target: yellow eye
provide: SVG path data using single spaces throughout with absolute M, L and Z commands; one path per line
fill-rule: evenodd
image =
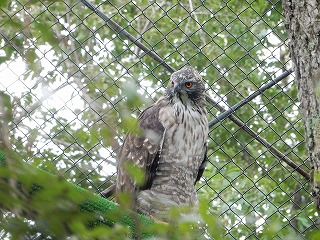
M 171 86 L 174 86 L 174 82 L 172 80 L 171 82 Z
M 193 83 L 191 82 L 186 82 L 185 85 L 187 88 L 191 88 L 193 85 Z

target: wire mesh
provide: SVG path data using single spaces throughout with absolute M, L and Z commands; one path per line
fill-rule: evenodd
M 57 174 L 63 174 L 66 179 L 98 194 L 115 181 L 115 161 L 116 153 L 134 117 L 143 109 L 157 99 L 163 91 L 171 73 L 121 34 L 115 32 L 98 16 L 79 1 L 32 1 L 14 0 L 1 5 L 0 16 L 0 90 L 11 97 L 13 117 L 10 127 L 10 138 L 14 150 L 28 162 Z M 194 66 L 205 79 L 208 94 L 225 110 L 243 100 L 260 87 L 290 68 L 290 63 L 280 1 L 255 0 L 251 1 L 134 1 L 122 0 L 118 1 L 91 1 L 97 8 L 152 51 L 162 57 L 167 64 L 176 69 L 188 64 Z M 224 119 L 210 128 L 208 153 L 209 163 L 203 177 L 197 186 L 199 195 L 208 201 L 208 211 L 219 216 L 226 230 L 225 239 L 260 239 L 267 231 L 276 230 L 270 233 L 276 240 L 297 234 L 303 238 L 310 229 L 314 228 L 317 215 L 313 205 L 308 181 L 230 119 Z M 254 131 L 306 172 L 310 171 L 304 142 L 302 122 L 298 112 L 299 104 L 292 74 L 232 114 L 243 121 L 247 127 Z M 208 102 L 208 119 L 212 120 L 222 112 Z

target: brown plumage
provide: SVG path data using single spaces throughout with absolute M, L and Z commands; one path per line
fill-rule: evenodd
M 113 194 L 119 195 L 122 191 L 132 196 L 132 208 L 143 214 L 159 218 L 159 214 L 165 214 L 172 206 L 193 206 L 197 203 L 197 199 L 194 185 L 201 177 L 205 168 L 207 143 L 208 125 L 205 106 L 204 85 L 198 72 L 192 67 L 188 66 L 172 74 L 166 93 L 154 104 L 146 109 L 139 115 L 138 122 L 142 134 L 128 134 L 125 139 L 118 156 L 117 179 L 116 184 L 105 190 L 102 194 L 107 197 Z M 138 184 L 132 177 L 128 170 L 128 166 L 132 165 L 137 166 L 145 172 L 145 177 L 143 182 Z

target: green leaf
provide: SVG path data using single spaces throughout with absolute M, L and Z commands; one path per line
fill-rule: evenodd
M 6 8 L 8 5 L 9 0 L 1 0 L 0 3 L 0 8 Z
M 125 166 L 125 168 L 128 173 L 132 178 L 138 185 L 143 185 L 145 182 L 145 176 L 146 174 L 144 170 L 137 166 L 129 163 L 128 162 Z
M 54 46 L 58 46 L 58 41 L 57 37 L 56 37 L 51 25 L 49 23 L 39 22 L 35 22 L 32 24 L 34 24 L 36 28 L 40 33 L 41 34 L 43 39 L 51 45 Z

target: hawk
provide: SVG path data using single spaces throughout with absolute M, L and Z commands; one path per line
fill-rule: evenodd
M 205 169 L 206 161 L 208 126 L 205 96 L 204 92 L 205 88 L 201 76 L 193 67 L 189 66 L 173 73 L 171 77 L 165 93 L 151 106 L 142 111 L 138 118 L 138 124 L 141 134 L 128 133 L 117 156 L 117 179 L 115 184 L 101 194 L 106 197 L 123 192 L 130 194 L 133 200 L 133 209 L 145 215 L 160 219 L 162 214 L 166 214 L 172 206 L 194 206 L 197 202 L 195 184 L 201 177 Z M 138 183 L 128 171 L 128 164 L 139 167 L 145 174 L 143 183 Z

